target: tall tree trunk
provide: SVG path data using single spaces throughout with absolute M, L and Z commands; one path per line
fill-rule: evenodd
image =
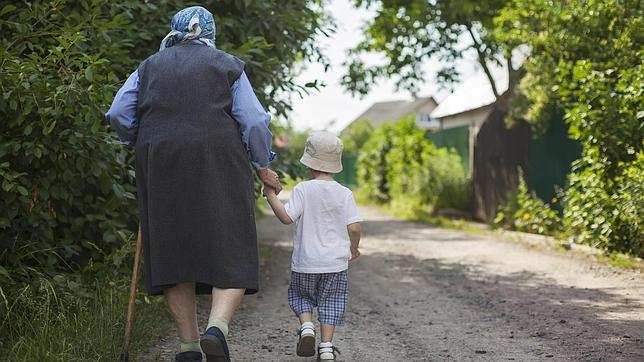
M 511 94 L 521 77 L 521 72 L 519 69 L 515 70 L 512 66 L 512 60 L 510 55 L 506 59 L 506 64 L 508 71 L 508 93 L 510 93 Z

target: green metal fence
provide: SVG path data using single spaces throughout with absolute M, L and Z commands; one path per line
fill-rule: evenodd
M 531 187 L 540 198 L 546 201 L 550 201 L 555 194 L 555 187 L 565 185 L 567 175 L 571 170 L 571 163 L 581 155 L 581 147 L 578 142 L 571 140 L 568 136 L 568 130 L 566 125 L 563 120 L 558 119 L 552 121 L 548 130 L 545 134 L 532 140 L 531 149 L 530 176 L 528 182 Z
M 470 155 L 469 150 L 469 126 L 464 126 L 447 129 L 432 133 L 428 133 L 426 137 L 433 142 L 435 146 L 440 148 L 443 147 L 455 150 L 459 155 L 465 171 L 469 175 L 469 159 Z
M 335 176 L 336 181 L 345 186 L 351 188 L 355 188 L 357 185 L 357 154 L 343 154 L 342 159 L 343 171 Z

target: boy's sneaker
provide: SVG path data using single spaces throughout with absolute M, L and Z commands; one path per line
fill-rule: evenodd
M 311 357 L 315 355 L 315 331 L 314 326 L 312 322 L 304 322 L 300 328 L 299 333 L 299 339 L 297 344 L 296 353 L 298 356 L 305 357 Z
M 339 348 L 338 350 L 337 347 L 333 346 L 332 342 L 322 342 L 319 344 L 318 351 L 318 359 L 321 360 L 335 360 L 336 358 L 336 353 L 340 354 Z
M 208 362 L 230 362 L 230 355 L 226 339 L 220 329 L 216 327 L 211 327 L 201 336 L 200 343 L 202 350 L 206 356 Z

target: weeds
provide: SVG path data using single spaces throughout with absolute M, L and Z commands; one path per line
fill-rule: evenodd
M 60 286 L 62 275 L 58 280 L 42 279 L 32 284 L 13 291 L 0 290 L 3 296 L 0 325 L 0 354 L 5 360 L 16 361 L 112 361 L 117 359 L 121 348 L 127 297 L 127 292 L 113 282 L 105 280 L 94 280 L 90 285 L 84 286 L 79 285 L 74 293 Z M 168 317 L 165 306 L 158 299 L 146 302 L 138 301 L 134 330 L 133 349 L 134 355 L 148 344 L 149 340 L 163 327 L 167 325 Z

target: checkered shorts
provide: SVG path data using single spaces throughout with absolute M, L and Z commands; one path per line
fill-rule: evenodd
M 348 291 L 347 270 L 334 273 L 307 273 L 291 272 L 291 279 L 288 291 L 288 298 L 290 307 L 298 316 L 303 313 L 312 313 L 314 308 L 318 307 L 319 321 L 322 324 L 341 325 L 344 323 L 344 313 L 348 297 Z

